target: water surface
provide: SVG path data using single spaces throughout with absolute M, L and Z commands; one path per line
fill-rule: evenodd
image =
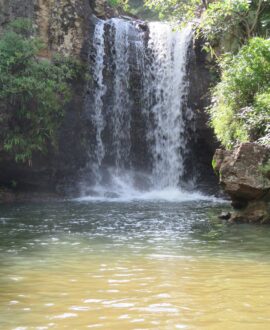
M 104 330 L 175 329 L 267 329 L 270 325 L 270 239 L 270 228 L 247 225 L 229 225 L 218 220 L 217 215 L 225 205 L 209 200 L 177 202 L 146 201 L 76 201 L 46 204 L 32 204 L 0 206 L 0 329 L 100 329 Z

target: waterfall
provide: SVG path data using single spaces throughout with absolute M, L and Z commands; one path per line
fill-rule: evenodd
M 173 31 L 170 25 L 162 23 L 151 23 L 147 26 L 142 27 L 140 22 L 115 18 L 107 21 L 99 20 L 95 28 L 90 55 L 89 67 L 93 80 L 92 84 L 88 89 L 85 105 L 85 109 L 88 114 L 90 135 L 89 142 L 89 163 L 87 167 L 87 174 L 91 179 L 91 185 L 96 189 L 102 187 L 106 190 L 123 193 L 126 189 L 148 188 L 158 190 L 181 187 L 185 172 L 185 155 L 188 148 L 188 141 L 185 128 L 188 116 L 183 115 L 187 112 L 186 102 L 188 89 L 187 72 L 188 50 L 192 35 L 190 27 L 179 31 Z
M 104 83 L 103 73 L 104 67 L 105 46 L 104 43 L 104 21 L 99 21 L 95 29 L 93 40 L 93 45 L 96 52 L 95 62 L 93 74 L 93 78 L 96 84 L 95 90 L 94 105 L 94 112 L 91 120 L 95 123 L 96 133 L 96 140 L 95 155 L 93 163 L 92 161 L 92 166 L 97 182 L 100 183 L 101 179 L 100 171 L 99 170 L 105 155 L 105 151 L 103 142 L 102 137 L 102 133 L 104 129 L 104 120 L 102 111 L 103 107 L 103 99 L 102 99 L 106 92 L 106 87 Z
M 174 187 L 178 186 L 180 180 L 184 173 L 184 155 L 187 144 L 187 140 L 185 136 L 185 124 L 183 114 L 183 105 L 185 101 L 187 89 L 186 73 L 187 51 L 191 37 L 191 30 L 187 28 L 181 31 L 172 32 L 170 25 L 159 23 L 150 23 L 150 42 L 149 46 L 153 55 L 153 62 L 150 69 L 152 78 L 148 85 L 149 89 L 148 93 L 154 100 L 151 109 L 154 115 L 154 122 L 155 126 L 153 130 L 154 139 L 154 143 L 152 147 L 153 159 L 153 179 L 155 187 L 159 188 Z
M 114 31 L 114 51 L 113 60 L 115 68 L 113 83 L 113 89 L 114 99 L 111 117 L 112 125 L 112 134 L 113 148 L 115 155 L 115 165 L 116 173 L 118 174 L 129 164 L 130 154 L 130 123 L 131 119 L 130 106 L 129 77 L 130 72 L 129 63 L 129 31 L 131 27 L 129 23 L 124 20 L 115 18 L 111 20 L 112 27 Z

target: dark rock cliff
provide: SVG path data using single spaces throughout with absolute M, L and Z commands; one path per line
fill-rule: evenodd
M 209 116 L 205 110 L 210 103 L 210 92 L 209 88 L 213 82 L 213 78 L 210 70 L 211 66 L 206 52 L 202 50 L 203 44 L 203 40 L 194 40 L 194 42 L 191 46 L 189 52 L 188 71 L 189 89 L 187 107 L 191 109 L 194 116 L 194 118 L 191 122 L 192 126 L 188 128 L 188 134 L 190 137 L 190 156 L 187 160 L 188 164 L 187 169 L 193 167 L 197 174 L 197 184 L 199 189 L 207 193 L 214 194 L 219 192 L 217 179 L 212 168 L 212 158 L 219 144 L 214 135 L 213 131 L 208 124 L 209 120 Z

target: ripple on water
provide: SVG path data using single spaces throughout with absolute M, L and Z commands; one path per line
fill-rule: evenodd
M 71 318 L 78 317 L 78 314 L 72 313 L 62 313 L 64 314 L 60 314 L 52 317 L 49 319 L 62 319 Z
M 269 287 L 270 265 L 269 257 L 270 247 L 270 227 L 254 227 L 247 225 L 231 226 L 217 220 L 216 216 L 220 211 L 220 206 L 207 201 L 181 203 L 149 202 L 136 202 L 68 203 L 21 206 L 15 209 L 11 207 L 0 207 L 4 218 L 13 218 L 4 224 L 0 223 L 0 263 L 0 298 L 1 330 L 42 328 L 76 329 L 79 323 L 82 328 L 99 328 L 103 330 L 135 329 L 172 329 L 199 328 L 226 330 L 235 327 L 246 329 L 247 323 L 251 330 L 267 329 L 270 321 L 269 312 L 270 291 Z

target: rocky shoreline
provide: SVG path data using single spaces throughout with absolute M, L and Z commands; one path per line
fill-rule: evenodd
M 213 168 L 219 176 L 219 183 L 224 190 L 231 198 L 233 210 L 232 214 L 223 214 L 223 217 L 228 219 L 231 222 L 270 223 L 270 148 L 256 143 L 242 143 L 232 151 L 217 149 L 213 159 Z

